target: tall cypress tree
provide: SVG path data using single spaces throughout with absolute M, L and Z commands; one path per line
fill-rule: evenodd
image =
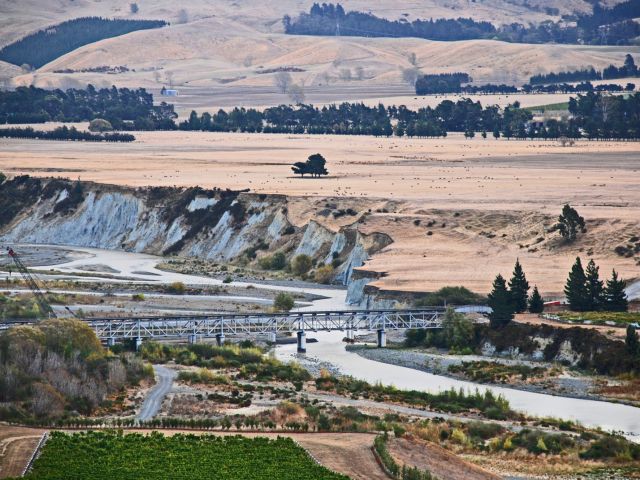
M 628 325 L 626 333 L 625 345 L 630 355 L 635 356 L 640 355 L 640 341 L 636 332 L 636 330 L 632 325 Z
M 618 278 L 617 272 L 613 269 L 611 279 L 607 281 L 605 292 L 605 310 L 610 311 L 623 312 L 628 310 L 628 299 L 625 290 L 626 286 L 626 282 Z
M 528 292 L 530 287 L 518 258 L 514 267 L 513 275 L 509 283 L 509 286 L 514 312 L 519 313 L 526 311 L 527 307 Z
M 498 328 L 508 324 L 513 318 L 513 314 L 514 312 L 510 293 L 507 288 L 505 279 L 499 274 L 495 279 L 493 283 L 493 287 L 491 292 L 488 296 L 488 305 L 492 308 L 492 312 L 489 314 L 490 324 L 492 328 Z
M 580 257 L 577 257 L 575 262 L 569 274 L 564 290 L 568 302 L 571 310 L 576 311 L 586 311 L 589 307 L 589 299 L 586 287 L 586 277 L 581 262 Z
M 599 277 L 599 268 L 595 263 L 593 259 L 591 259 L 588 264 L 586 271 L 586 288 L 588 299 L 588 310 L 594 311 L 602 309 L 605 301 L 604 294 L 604 282 Z
M 529 313 L 542 313 L 544 310 L 544 300 L 540 294 L 536 285 L 534 288 L 528 302 L 529 306 Z

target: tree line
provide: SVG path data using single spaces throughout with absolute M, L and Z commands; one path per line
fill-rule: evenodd
M 149 130 L 176 129 L 174 107 L 163 102 L 155 107 L 153 103 L 153 96 L 143 88 L 133 89 L 117 87 L 98 89 L 89 84 L 86 89 L 49 90 L 33 87 L 19 87 L 12 91 L 0 91 L 0 123 L 41 123 L 49 121 L 66 122 L 76 122 L 89 121 L 99 118 L 105 119 L 117 130 Z
M 415 84 L 415 90 L 417 95 L 441 94 L 450 93 L 457 93 L 461 92 L 463 83 L 469 83 L 473 81 L 468 74 L 463 72 L 458 72 L 454 73 L 434 74 L 423 75 L 418 78 Z
M 102 40 L 126 34 L 135 31 L 163 27 L 168 23 L 161 20 L 141 20 L 107 19 L 99 17 L 83 17 L 63 22 L 59 24 L 50 26 L 22 38 L 6 46 L 0 50 L 0 60 L 20 66 L 25 65 L 35 68 L 39 68 L 61 56 L 82 46 Z
M 567 120 L 549 119 L 542 123 L 532 122 L 533 116 L 529 111 L 521 108 L 518 102 L 503 109 L 497 106 L 483 107 L 481 103 L 466 99 L 456 101 L 445 100 L 435 107 L 428 107 L 412 110 L 404 106 L 367 106 L 362 103 L 345 103 L 321 107 L 306 105 L 271 107 L 261 111 L 255 109 L 235 108 L 229 112 L 221 110 L 214 114 L 204 112 L 199 116 L 194 110 L 188 118 L 177 126 L 181 130 L 195 130 L 224 132 L 322 134 L 427 137 L 444 137 L 449 132 L 466 132 L 470 138 L 475 136 L 475 132 L 491 132 L 495 138 L 539 138 L 550 139 L 563 137 L 574 138 L 614 138 L 631 139 L 640 137 L 640 92 L 626 98 L 622 96 L 606 96 L 599 92 L 590 92 L 570 99 L 569 110 L 573 117 Z
M 484 106 L 467 98 L 456 101 L 445 100 L 436 106 L 412 110 L 404 106 L 368 106 L 362 103 L 344 103 L 318 107 L 304 104 L 275 106 L 261 110 L 250 108 L 235 108 L 229 111 L 221 110 L 213 114 L 206 112 L 199 115 L 193 110 L 187 119 L 177 124 L 173 105 L 163 103 L 154 107 L 152 95 L 143 89 L 112 88 L 98 90 L 90 85 L 85 89 L 54 90 L 50 91 L 33 87 L 20 87 L 13 91 L 0 92 L 0 123 L 41 123 L 46 121 L 77 122 L 104 119 L 116 130 L 171 130 L 260 133 L 361 135 L 412 137 L 444 137 L 449 132 L 464 132 L 470 137 L 481 131 L 486 138 L 488 131 L 496 138 L 588 138 L 592 139 L 607 138 L 633 139 L 640 138 L 640 93 L 625 96 L 607 96 L 598 91 L 570 98 L 569 109 L 572 117 L 566 120 L 548 119 L 543 122 L 534 122 L 531 112 L 521 108 L 518 102 L 503 108 L 494 105 Z
M 528 94 L 539 93 L 574 93 L 599 92 L 618 92 L 635 90 L 635 84 L 629 83 L 624 87 L 617 84 L 603 84 L 594 86 L 590 81 L 582 82 L 575 85 L 564 83 L 548 83 L 540 81 L 539 83 L 525 85 L 521 88 L 507 84 L 462 85 L 473 81 L 468 74 L 460 72 L 445 74 L 431 74 L 419 76 L 415 82 L 415 91 L 417 95 L 464 94 L 505 94 L 524 93 Z M 556 74 L 549 74 L 551 79 Z
M 618 277 L 617 271 L 613 270 L 611 277 L 605 284 L 599 277 L 599 268 L 592 259 L 588 263 L 586 272 L 582 266 L 581 260 L 578 256 L 568 276 L 564 290 L 569 308 L 573 311 L 585 312 L 590 311 L 624 312 L 628 310 L 628 300 L 625 292 L 626 282 Z M 491 292 L 488 296 L 488 305 L 493 309 L 489 316 L 492 328 L 499 328 L 509 323 L 513 318 L 515 313 L 522 313 L 528 311 L 532 313 L 542 313 L 544 309 L 544 301 L 536 286 L 529 297 L 528 292 L 530 287 L 523 269 L 517 259 L 512 276 L 508 283 L 502 275 L 498 274 L 493 282 Z
M 593 67 L 584 68 L 571 71 L 553 72 L 546 74 L 539 74 L 531 76 L 528 84 L 533 85 L 552 83 L 572 82 L 613 79 L 629 77 L 638 77 L 640 73 L 633 57 L 631 54 L 626 54 L 623 66 L 617 67 L 612 64 L 607 67 L 602 71 L 598 71 Z
M 134 135 L 115 132 L 111 133 L 97 134 L 78 130 L 74 127 L 60 126 L 51 131 L 34 130 L 32 127 L 22 128 L 12 128 L 0 129 L 0 137 L 5 138 L 20 138 L 50 140 L 67 140 L 97 142 L 131 142 L 135 140 Z
M 383 37 L 414 37 L 440 41 L 452 41 L 476 39 L 495 39 L 515 43 L 531 43 L 596 44 L 613 45 L 630 44 L 640 33 L 640 25 L 634 19 L 640 16 L 637 0 L 629 0 L 609 9 L 600 7 L 594 8 L 593 13 L 580 16 L 577 23 L 545 21 L 535 25 L 524 25 L 520 23 L 507 24 L 496 27 L 492 23 L 483 21 L 478 22 L 470 18 L 416 20 L 410 22 L 403 18 L 399 20 L 390 20 L 378 17 L 370 13 L 355 11 L 346 12 L 340 4 L 314 3 L 308 13 L 303 12 L 293 19 L 290 15 L 283 16 L 284 33 L 297 35 Z

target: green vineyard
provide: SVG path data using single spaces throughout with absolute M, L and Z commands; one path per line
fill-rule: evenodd
M 183 435 L 166 436 L 155 432 L 149 435 L 106 432 L 95 432 L 68 434 L 54 431 L 44 447 L 32 470 L 25 478 L 34 479 L 96 479 L 199 479 L 242 480 L 246 479 L 283 480 L 341 480 L 349 478 L 333 472 L 315 463 L 306 451 L 289 438 L 247 438 L 239 436 Z

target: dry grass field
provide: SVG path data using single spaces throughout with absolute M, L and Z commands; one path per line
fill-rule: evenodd
M 594 256 L 606 276 L 614 266 L 626 279 L 640 276 L 636 260 L 615 255 L 614 248 L 640 232 L 640 148 L 636 142 L 578 142 L 574 147 L 562 147 L 556 141 L 468 140 L 456 133 L 445 139 L 425 139 L 186 132 L 139 132 L 133 144 L 97 144 L 6 139 L 0 145 L 0 170 L 10 174 L 50 175 L 132 186 L 165 185 L 216 187 L 238 189 L 248 188 L 255 192 L 290 195 L 289 217 L 300 226 L 313 217 L 333 229 L 354 221 L 355 217 L 343 217 L 338 220 L 317 218 L 316 214 L 328 200 L 344 208 L 351 207 L 367 217 L 359 228 L 365 233 L 386 232 L 395 242 L 374 256 L 363 268 L 388 274 L 373 284 L 383 289 L 421 291 L 458 284 L 486 292 L 495 273 L 509 274 L 516 257 L 521 259 L 530 280 L 548 294 L 559 294 L 574 256 Z M 588 220 L 589 232 L 572 246 L 562 246 L 556 234 L 545 233 L 568 201 Z M 328 159 L 329 178 L 301 179 L 291 175 L 290 164 L 319 151 Z

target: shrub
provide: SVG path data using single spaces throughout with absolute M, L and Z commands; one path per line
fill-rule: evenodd
M 334 269 L 332 265 L 324 265 L 316 269 L 314 276 L 314 280 L 318 283 L 326 284 L 330 283 L 333 277 Z
M 473 304 L 481 304 L 486 302 L 486 298 L 481 295 L 477 294 L 462 286 L 446 286 L 435 292 L 430 293 L 416 302 L 416 307 L 441 306 L 444 304 L 460 305 Z
M 281 292 L 275 297 L 273 306 L 276 310 L 280 311 L 284 311 L 288 312 L 293 308 L 295 303 L 293 298 L 289 293 Z
M 640 445 L 634 444 L 630 442 L 623 437 L 614 435 L 606 435 L 591 444 L 589 449 L 580 453 L 580 457 L 584 459 L 599 459 L 614 458 L 624 460 L 640 460 Z
M 182 282 L 174 282 L 165 287 L 165 292 L 167 293 L 179 295 L 183 295 L 186 291 L 186 287 L 184 283 Z
M 100 118 L 96 118 L 90 122 L 88 129 L 92 132 L 100 132 L 100 133 L 114 130 L 110 122 L 104 119 Z
M 302 276 L 306 274 L 310 270 L 312 266 L 312 261 L 310 257 L 306 255 L 302 254 L 296 256 L 293 260 L 291 264 L 291 269 L 294 274 L 298 276 Z
M 132 295 L 132 300 L 135 301 L 141 301 L 145 300 L 145 297 L 143 293 L 137 293 Z

